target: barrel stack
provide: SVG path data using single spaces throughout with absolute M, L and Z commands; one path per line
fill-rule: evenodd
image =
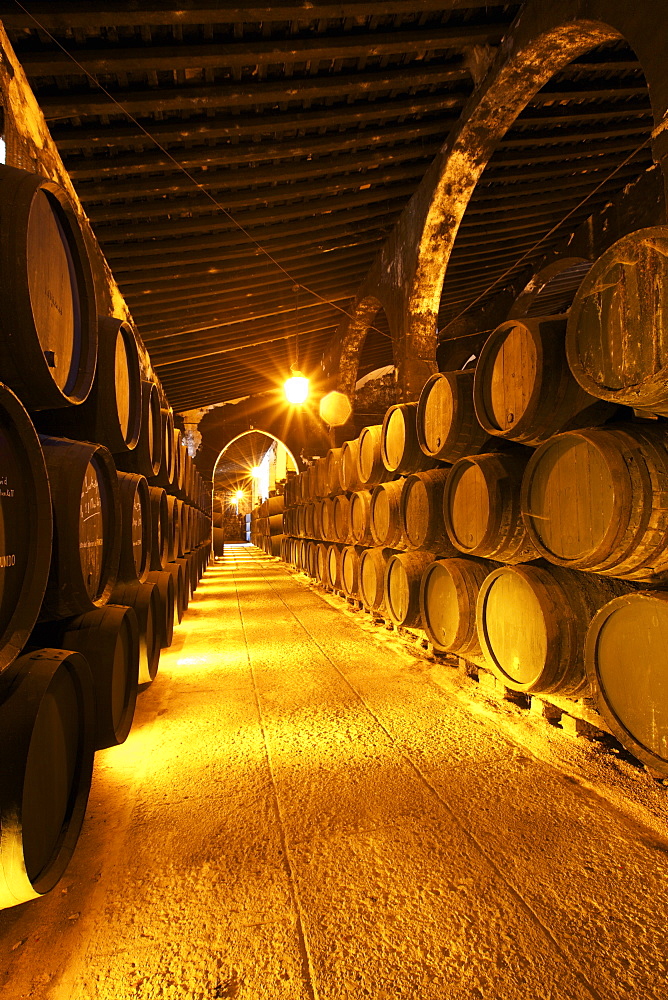
M 52 181 L 23 170 L 0 165 L 0 288 L 4 304 L 0 320 L 0 433 L 3 461 L 0 495 L 0 756 L 6 764 L 0 778 L 0 906 L 13 906 L 50 891 L 62 875 L 78 839 L 90 787 L 94 751 L 122 744 L 130 732 L 139 687 L 155 678 L 161 649 L 170 644 L 174 622 L 184 607 L 176 608 L 176 578 L 185 590 L 183 558 L 192 590 L 209 560 L 210 505 L 201 480 L 174 427 L 173 412 L 128 319 L 98 315 L 92 266 L 77 212 L 67 192 Z M 177 528 L 175 503 L 187 509 Z

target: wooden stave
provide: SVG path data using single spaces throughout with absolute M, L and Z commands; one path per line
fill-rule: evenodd
M 53 409 L 82 403 L 89 394 L 95 374 L 98 342 L 96 301 L 92 269 L 85 240 L 76 211 L 67 192 L 59 185 L 42 176 L 3 164 L 0 168 L 0 228 L 4 234 L 0 246 L 0 274 L 8 278 L 2 282 L 3 307 L 0 317 L 0 368 L 3 380 L 16 394 L 28 410 Z M 74 383 L 67 392 L 60 389 L 54 380 L 36 331 L 28 269 L 28 221 L 31 210 L 41 192 L 47 198 L 68 249 L 70 277 L 74 275 L 79 306 L 81 331 L 80 362 Z
M 425 453 L 420 446 L 417 429 L 416 420 L 418 406 L 417 402 L 395 404 L 386 411 L 381 428 L 381 441 L 380 446 L 381 460 L 386 470 L 394 475 L 404 475 L 429 469 L 435 467 L 437 463 L 435 459 Z M 398 463 L 391 459 L 388 446 L 388 437 L 391 432 L 392 425 L 397 415 L 402 417 L 404 444 Z
M 151 541 L 150 546 L 150 571 L 164 570 L 169 558 L 169 514 L 166 491 L 162 487 L 150 486 L 149 491 Z
M 173 576 L 169 569 L 155 570 L 148 573 L 147 582 L 156 585 L 161 612 L 159 626 L 160 640 L 160 648 L 165 649 L 172 645 L 175 614 L 175 606 L 176 596 Z
M 400 512 L 401 497 L 405 480 L 399 479 L 384 483 L 378 484 L 374 489 L 371 497 L 369 519 L 371 535 L 376 546 L 394 548 L 402 546 L 404 542 Z M 387 528 L 384 532 L 376 513 L 377 508 L 383 497 L 387 500 L 388 505 L 389 521 Z
M 462 371 L 435 373 L 424 385 L 419 398 L 416 419 L 416 427 L 419 445 L 424 454 L 436 460 L 452 463 L 465 456 L 489 450 L 490 438 L 481 426 L 477 418 L 473 402 L 474 369 Z M 444 378 L 451 387 L 453 402 L 453 418 L 450 431 L 437 451 L 430 451 L 425 432 L 425 413 L 429 395 L 437 382 Z
M 64 873 L 74 850 L 83 823 L 91 783 L 94 755 L 94 705 L 93 684 L 88 664 L 81 654 L 65 650 L 46 648 L 32 651 L 18 658 L 2 676 L 2 697 L 0 701 L 0 754 L 3 760 L 13 760 L 13 767 L 0 769 L 0 853 L 6 862 L 0 867 L 0 907 L 14 906 L 45 894 L 54 888 Z M 33 876 L 25 863 L 25 839 L 22 832 L 26 822 L 23 812 L 26 800 L 24 784 L 26 780 L 30 747 L 39 713 L 65 676 L 74 693 L 79 721 L 75 766 L 58 837 L 52 838 L 53 848 L 45 865 Z
M 54 526 L 54 541 L 49 578 L 38 621 L 54 620 L 84 613 L 107 603 L 116 584 L 121 542 L 120 519 L 120 503 L 117 472 L 111 455 L 105 446 L 40 435 L 50 484 Z M 109 529 L 107 533 L 108 543 L 103 549 L 103 578 L 105 583 L 95 598 L 90 597 L 84 584 L 78 547 L 76 557 L 72 550 L 74 545 L 73 538 L 79 539 L 79 527 L 81 491 L 88 464 L 93 458 L 97 462 L 107 488 L 106 512 Z
M 420 614 L 420 586 L 422 577 L 427 567 L 435 560 L 434 553 L 423 551 L 410 551 L 412 552 L 396 553 L 387 561 L 384 578 L 384 605 L 388 615 L 395 624 L 405 627 L 419 627 L 421 621 Z M 407 589 L 408 597 L 405 603 L 401 600 L 402 595 L 397 595 L 397 581 L 391 582 L 396 575 L 402 580 L 399 589 Z
M 420 585 L 420 618 L 422 626 L 432 646 L 437 652 L 448 653 L 471 658 L 478 663 L 482 658 L 482 650 L 478 637 L 476 621 L 476 607 L 479 590 L 485 578 L 500 565 L 496 562 L 458 555 L 452 558 L 436 559 L 425 568 Z M 459 624 L 450 642 L 443 642 L 441 636 L 432 625 L 429 612 L 427 592 L 431 581 L 436 574 L 443 571 L 449 574 L 458 597 Z
M 145 477 L 130 473 L 117 472 L 121 517 L 121 542 L 117 577 L 117 581 L 130 582 L 137 581 L 144 583 L 150 568 L 151 556 L 151 517 L 149 488 Z M 134 515 L 134 503 L 138 495 L 142 509 L 142 553 L 141 566 L 137 569 L 133 550 L 132 527 Z
M 158 637 L 160 618 L 159 596 L 155 584 L 134 582 L 135 583 L 120 583 L 112 593 L 110 603 L 132 608 L 136 616 L 139 629 L 139 665 L 138 682 L 140 686 L 146 686 L 154 680 L 159 668 L 160 648 Z
M 404 481 L 400 501 L 400 510 L 401 528 L 409 549 L 428 550 L 443 556 L 455 556 L 457 551 L 448 537 L 443 520 L 443 496 L 450 469 L 434 469 L 408 475 Z M 423 484 L 426 492 L 428 509 L 426 521 L 418 525 L 409 524 L 408 509 L 410 492 L 417 487 L 418 482 Z

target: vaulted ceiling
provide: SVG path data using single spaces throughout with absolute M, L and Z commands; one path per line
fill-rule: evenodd
M 272 389 L 298 355 L 301 368 L 313 371 L 374 257 L 431 162 L 520 6 L 483 0 L 350 0 L 339 4 L 276 1 L 237 8 L 208 0 L 24 1 L 36 21 L 11 0 L 0 2 L 0 15 L 33 86 L 55 140 L 174 408 L 184 410 Z M 503 141 L 478 187 L 457 239 L 442 299 L 442 325 L 465 308 L 588 193 L 601 188 L 566 224 L 572 228 L 652 162 L 646 146 L 609 180 L 605 178 L 648 136 L 652 121 L 644 78 L 633 53 L 621 42 L 599 48 L 571 64 L 534 98 Z M 388 339 L 376 334 L 365 355 L 365 369 L 387 359 Z M 535 258 L 564 236 L 559 226 Z

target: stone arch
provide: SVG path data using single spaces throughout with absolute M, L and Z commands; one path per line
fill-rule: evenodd
M 299 465 L 289 447 L 279 438 L 271 432 L 258 428 L 254 428 L 242 432 L 236 435 L 228 441 L 220 451 L 218 456 L 213 466 L 213 471 L 212 476 L 215 477 L 219 462 L 222 457 L 232 445 L 242 438 L 247 436 L 260 434 L 276 442 L 284 447 L 292 462 L 296 470 L 299 470 Z
M 359 299 L 342 335 L 339 359 L 338 388 L 352 400 L 356 384 L 360 357 L 369 329 L 373 324 L 376 316 L 384 307 L 380 299 L 372 295 L 367 295 Z M 395 355 L 395 341 L 393 336 L 393 358 Z M 390 325 L 390 334 L 392 329 Z

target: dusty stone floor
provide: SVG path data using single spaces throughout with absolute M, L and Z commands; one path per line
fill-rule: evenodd
M 491 703 L 472 681 L 411 654 L 399 639 L 350 611 L 343 612 L 278 562 L 249 547 L 228 547 L 225 559 L 209 569 L 152 687 L 141 695 L 134 729 L 125 746 L 98 753 L 87 821 L 69 871 L 51 896 L 0 913 L 0 994 L 4 1000 L 183 1000 L 238 997 L 242 1000 L 450 1000 L 627 1000 L 665 998 L 668 966 L 668 790 L 626 761 L 504 703 Z

